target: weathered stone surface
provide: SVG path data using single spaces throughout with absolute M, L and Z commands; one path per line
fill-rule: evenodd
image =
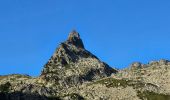
M 101 61 L 94 55 L 87 50 L 86 50 L 82 41 L 79 34 L 74 30 L 70 34 L 67 40 L 59 45 L 59 46 L 48 62 L 45 64 L 40 76 L 34 78 L 28 75 L 13 74 L 11 75 L 0 76 L 0 100 L 170 100 L 170 62 L 167 60 L 161 59 L 163 60 L 149 62 L 148 64 L 143 64 L 139 62 L 132 63 L 128 68 L 121 70 L 115 70 L 105 63 Z
M 69 34 L 69 36 L 67 42 L 72 44 L 76 46 L 77 47 L 84 48 L 84 45 L 80 37 L 79 33 L 74 30 Z
M 61 43 L 59 47 L 55 52 L 51 58 L 46 65 L 45 65 L 40 77 L 47 82 L 53 83 L 56 84 L 56 83 L 62 86 L 68 87 L 74 85 L 80 84 L 84 82 L 85 81 L 91 81 L 97 79 L 103 78 L 109 76 L 113 73 L 116 73 L 117 71 L 98 59 L 98 58 L 84 48 L 84 45 L 80 37 L 79 33 L 75 32 L 77 31 L 72 31 L 69 36 L 67 40 L 65 42 Z
M 136 64 L 136 65 L 138 68 L 131 69 L 133 68 L 127 68 L 118 72 L 117 74 L 113 74 L 114 77 L 119 77 L 128 79 L 137 80 L 147 83 L 151 83 L 159 87 L 160 93 L 170 94 L 170 65 L 168 60 L 164 60 L 162 59 L 158 61 L 152 61 L 147 64 Z M 139 67 L 137 66 L 142 66 L 140 65 L 145 65 L 145 67 Z M 130 67 L 132 67 L 131 65 Z

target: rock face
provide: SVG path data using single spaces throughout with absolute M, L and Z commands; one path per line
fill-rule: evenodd
M 119 77 L 129 79 L 141 81 L 145 83 L 151 83 L 155 85 L 160 88 L 161 89 L 159 89 L 161 93 L 170 94 L 170 77 L 169 79 L 170 75 L 170 61 L 162 59 L 158 61 L 152 61 L 147 64 L 141 64 L 143 63 L 138 64 L 134 64 L 137 66 L 134 68 L 133 69 L 134 65 L 133 63 L 130 67 L 120 71 L 116 74 L 115 73 L 116 77 Z M 145 67 L 140 67 L 143 66 Z
M 85 49 L 84 45 L 79 35 L 76 31 L 72 31 L 69 36 L 67 40 L 59 45 L 59 46 L 48 62 L 45 64 L 40 76 L 34 78 L 28 75 L 13 74 L 11 75 L 0 76 L 0 100 L 170 100 L 170 61 L 166 60 L 152 61 L 147 64 L 143 64 L 139 62 L 132 63 L 128 68 L 121 70 L 115 70 L 105 63 L 101 61 L 94 55 Z
M 69 35 L 67 42 L 72 44 L 76 46 L 76 47 L 83 48 L 84 50 L 84 45 L 80 37 L 79 33 L 77 33 L 74 29 Z
M 55 52 L 51 58 L 44 67 L 40 77 L 47 82 L 53 83 L 56 84 L 56 83 L 60 85 L 61 86 L 66 86 L 66 87 L 74 85 L 80 84 L 85 81 L 91 81 L 96 79 L 103 78 L 109 76 L 113 73 L 114 73 L 118 72 L 116 70 L 111 68 L 110 66 L 103 62 L 102 62 L 95 56 L 84 48 L 84 45 L 80 37 L 79 32 L 78 34 L 75 30 L 71 32 L 68 38 L 65 42 L 61 43 L 59 47 Z

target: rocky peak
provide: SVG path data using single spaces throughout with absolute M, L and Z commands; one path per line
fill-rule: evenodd
M 73 32 L 70 32 L 67 42 L 72 44 L 78 47 L 83 48 L 84 48 L 84 45 L 80 37 L 79 33 L 75 30 L 71 31 Z
M 140 63 L 142 62 L 135 62 L 130 65 L 130 69 L 134 70 L 135 69 L 139 69 L 147 67 L 147 65 L 145 64 Z
M 69 34 L 69 38 L 65 42 L 61 43 L 59 47 L 55 52 L 48 62 L 45 65 L 40 77 L 46 81 L 52 83 L 56 84 L 57 83 L 65 87 L 65 86 L 74 85 L 81 83 L 84 81 L 89 81 L 105 77 L 109 76 L 113 73 L 115 73 L 118 71 L 114 69 L 113 69 L 108 65 L 105 63 L 101 61 L 94 55 L 84 48 L 83 42 L 82 41 L 78 32 L 74 31 L 73 31 Z
M 158 61 L 153 61 L 149 62 L 149 65 L 152 66 L 156 66 L 165 65 L 169 65 L 170 63 L 170 61 L 165 59 L 161 59 Z
M 149 67 L 154 66 L 152 67 L 156 67 L 163 66 L 170 65 L 170 61 L 165 59 L 161 59 L 157 61 L 151 61 L 147 64 L 143 64 L 139 62 L 135 62 L 130 65 L 129 68 L 133 70 L 138 69 Z
M 48 62 L 44 66 L 41 76 L 37 77 L 33 77 L 26 75 L 15 74 L 2 76 L 0 74 L 0 100 L 120 100 L 118 99 L 125 100 L 170 100 L 170 61 L 162 59 L 158 61 L 153 61 L 147 64 L 143 64 L 139 62 L 132 63 L 129 68 L 124 69 L 117 72 L 117 70 L 113 69 L 108 65 L 100 60 L 95 56 L 91 53 L 85 49 L 79 34 L 75 31 L 72 31 L 69 36 L 68 40 L 61 43 Z M 112 73 L 112 77 L 106 77 L 111 75 Z
M 76 38 L 80 39 L 80 35 L 79 34 L 76 30 L 72 30 L 69 35 L 69 39 Z
M 139 62 L 135 62 L 130 65 L 132 69 L 141 68 L 142 64 Z

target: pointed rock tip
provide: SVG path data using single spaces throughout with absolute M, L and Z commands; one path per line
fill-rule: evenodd
M 72 30 L 69 35 L 69 39 L 72 38 L 79 38 L 80 40 L 80 35 L 79 34 L 76 30 Z
M 84 48 L 84 45 L 81 39 L 79 34 L 76 30 L 72 30 L 70 33 L 67 41 L 72 44 L 78 47 L 83 48 Z

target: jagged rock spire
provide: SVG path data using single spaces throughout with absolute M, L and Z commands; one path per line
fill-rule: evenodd
M 76 46 L 76 47 L 83 48 L 84 48 L 84 45 L 80 37 L 79 33 L 75 30 L 71 31 L 70 33 L 67 41 L 72 44 Z
M 72 37 L 80 38 L 80 35 L 79 34 L 76 30 L 72 30 L 69 35 L 69 39 L 74 38 Z
M 105 77 L 109 76 L 113 73 L 115 73 L 118 71 L 114 69 L 113 69 L 108 65 L 105 63 L 101 61 L 94 55 L 85 49 L 82 41 L 80 37 L 79 33 L 74 30 L 69 34 L 69 35 L 68 39 L 64 42 L 60 44 L 59 48 L 58 48 L 50 59 L 45 65 L 40 77 L 47 82 L 49 82 L 55 84 L 57 83 L 61 85 L 59 86 L 70 86 L 78 84 L 80 84 L 85 81 L 89 81 Z

